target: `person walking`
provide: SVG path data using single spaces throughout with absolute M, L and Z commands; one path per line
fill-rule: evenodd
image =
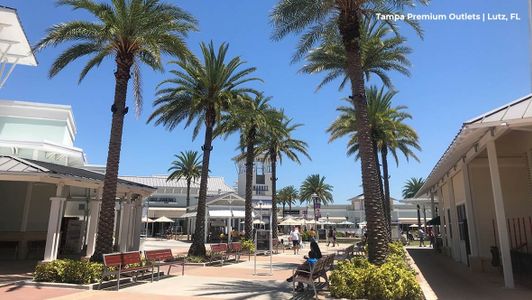
M 327 235 L 328 237 L 328 241 L 327 246 L 328 248 L 331 242 L 333 243 L 333 248 L 335 245 L 335 237 L 336 233 L 334 228 L 334 231 L 333 228 L 330 228 Z
M 292 231 L 290 233 L 289 238 L 292 242 L 293 245 L 294 255 L 296 255 L 299 253 L 300 243 L 300 234 L 298 228 L 294 226 L 292 229 Z
M 425 233 L 421 227 L 418 231 L 419 239 L 420 242 L 419 247 L 425 247 L 424 241 L 425 237 Z

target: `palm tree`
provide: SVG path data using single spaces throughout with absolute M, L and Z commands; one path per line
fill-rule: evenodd
M 292 185 L 290 185 L 279 190 L 277 198 L 281 203 L 283 206 L 283 218 L 285 215 L 285 206 L 288 204 L 290 212 L 292 206 L 297 201 L 295 200 L 299 198 L 299 193 L 297 189 Z
M 182 178 L 186 179 L 187 187 L 186 203 L 187 209 L 190 205 L 190 187 L 193 180 L 196 181 L 201 175 L 202 167 L 202 163 L 200 159 L 198 151 L 188 151 L 184 152 L 180 152 L 180 154 L 175 156 L 176 159 L 172 162 L 171 166 L 167 171 L 171 172 L 166 181 L 174 180 L 178 181 Z
M 325 204 L 333 202 L 332 192 L 333 188 L 331 185 L 325 183 L 325 176 L 321 176 L 318 174 L 310 175 L 305 179 L 300 188 L 300 201 L 302 202 L 306 201 L 310 203 L 312 201 L 313 206 L 314 210 L 314 215 L 317 219 L 316 208 L 317 204 Z
M 406 199 L 410 198 L 414 198 L 417 193 L 421 188 L 424 185 L 425 181 L 423 178 L 418 178 L 412 177 L 406 181 L 404 186 L 402 190 L 402 196 Z
M 226 62 L 228 45 L 224 43 L 216 50 L 212 42 L 209 44 L 201 43 L 200 46 L 203 58 L 203 62 L 194 56 L 187 58 L 182 58 L 172 63 L 178 66 L 178 70 L 170 71 L 176 77 L 160 82 L 157 94 L 158 98 L 154 102 L 155 109 L 148 119 L 148 123 L 154 119 L 156 125 L 162 125 L 171 131 L 183 121 L 186 127 L 195 122 L 193 133 L 193 139 L 197 137 L 201 128 L 205 125 L 202 165 L 195 231 L 193 241 L 188 253 L 192 256 L 205 256 L 205 222 L 207 187 L 210 154 L 212 150 L 213 132 L 214 126 L 222 119 L 222 114 L 253 90 L 241 86 L 245 83 L 259 79 L 248 76 L 256 70 L 252 68 L 239 69 L 245 63 L 237 56 Z
M 385 91 L 384 88 L 378 89 L 373 86 L 367 89 L 368 109 L 369 118 L 371 126 L 371 134 L 375 153 L 380 153 L 382 162 L 382 171 L 384 200 L 383 204 L 387 221 L 387 226 L 388 234 L 391 234 L 391 207 L 389 185 L 388 153 L 391 153 L 398 165 L 398 151 L 402 153 L 407 160 L 411 157 L 418 161 L 418 159 L 412 149 L 421 149 L 418 143 L 418 136 L 414 129 L 404 123 L 404 120 L 411 118 L 411 115 L 405 112 L 406 106 L 402 106 L 392 107 L 392 99 L 398 93 L 394 91 Z M 341 114 L 331 125 L 327 131 L 331 133 L 330 142 L 338 138 L 345 136 L 351 136 L 348 145 L 348 155 L 355 155 L 355 159 L 359 159 L 356 120 L 356 112 L 352 105 L 339 107 L 338 110 Z M 376 155 L 378 163 L 379 162 L 378 155 Z
M 258 133 L 265 130 L 274 124 L 280 113 L 272 108 L 269 103 L 272 97 L 265 97 L 262 93 L 257 95 L 254 99 L 246 99 L 239 105 L 235 105 L 229 109 L 230 113 L 223 116 L 219 125 L 215 131 L 215 135 L 223 135 L 228 136 L 232 133 L 240 131 L 240 140 L 239 147 L 243 153 L 239 158 L 245 158 L 245 163 L 246 180 L 245 185 L 245 239 L 252 239 L 253 219 L 252 220 L 253 206 L 252 200 L 253 192 L 253 168 L 257 153 L 256 150 Z
M 406 6 L 412 5 L 415 0 L 397 0 L 393 1 L 379 0 L 362 0 L 358 1 L 346 0 L 280 0 L 271 13 L 271 17 L 274 27 L 273 39 L 279 40 L 291 33 L 303 33 L 294 59 L 301 58 L 316 44 L 324 40 L 332 32 L 337 31 L 340 36 L 345 50 L 346 62 L 346 70 L 351 86 L 352 101 L 356 109 L 359 146 L 361 160 L 362 178 L 367 222 L 368 244 L 368 258 L 370 262 L 380 264 L 384 262 L 388 251 L 387 239 L 385 232 L 386 224 L 382 205 L 383 199 L 380 186 L 380 180 L 374 150 L 372 143 L 365 94 L 365 84 L 364 71 L 362 67 L 362 46 L 361 42 L 362 32 L 362 25 L 364 18 L 378 11 L 386 13 L 397 10 L 401 11 Z M 389 26 L 397 30 L 394 22 L 389 22 Z M 417 23 L 408 21 L 418 30 Z M 426 0 L 418 0 L 417 1 L 425 4 Z
M 301 164 L 298 154 L 305 155 L 310 161 L 311 159 L 307 149 L 307 143 L 301 140 L 296 139 L 292 137 L 293 132 L 303 124 L 289 124 L 293 121 L 287 118 L 282 111 L 281 111 L 276 120 L 276 123 L 272 123 L 268 128 L 260 133 L 259 144 L 257 148 L 257 152 L 262 154 L 265 161 L 268 160 L 271 165 L 272 195 L 272 212 L 276 212 L 277 208 L 276 196 L 277 192 L 276 186 L 277 180 L 277 162 L 282 163 L 283 156 L 285 156 L 292 161 Z M 277 213 L 272 213 L 272 219 L 273 237 L 277 239 Z
M 73 61 L 85 56 L 92 56 L 80 73 L 79 82 L 81 82 L 92 68 L 99 66 L 105 58 L 112 57 L 116 62 L 114 100 L 111 107 L 112 120 L 102 199 L 102 206 L 99 218 L 97 238 L 93 260 L 102 260 L 102 254 L 112 252 L 112 247 L 117 180 L 122 140 L 124 117 L 127 112 L 126 97 L 130 77 L 133 76 L 133 93 L 138 116 L 142 105 L 142 93 L 140 75 L 140 64 L 143 63 L 156 70 L 162 70 L 161 53 L 184 57 L 190 54 L 183 39 L 189 31 L 196 30 L 197 22 L 190 14 L 173 5 L 161 3 L 157 0 L 114 0 L 111 4 L 101 3 L 91 0 L 60 0 L 57 4 L 70 6 L 75 10 L 84 10 L 93 17 L 96 21 L 72 21 L 55 25 L 48 29 L 46 36 L 36 44 L 35 49 L 40 50 L 50 46 L 57 46 L 64 43 L 75 42 L 54 61 L 48 74 L 52 78 Z
M 398 35 L 390 35 L 392 28 L 385 23 L 379 22 L 373 18 L 364 18 L 361 33 L 361 42 L 362 46 L 361 51 L 362 68 L 366 80 L 369 80 L 372 74 L 377 76 L 386 87 L 393 87 L 391 80 L 387 73 L 390 71 L 396 71 L 406 76 L 410 76 L 409 68 L 411 64 L 407 56 L 413 51 L 406 44 L 406 39 Z M 325 77 L 316 89 L 318 89 L 338 78 L 342 78 L 339 88 L 340 90 L 344 88 L 349 79 L 346 71 L 347 65 L 347 61 L 341 37 L 337 31 L 332 31 L 330 35 L 316 48 L 308 52 L 305 57 L 306 64 L 300 70 L 301 73 L 309 74 L 326 73 Z

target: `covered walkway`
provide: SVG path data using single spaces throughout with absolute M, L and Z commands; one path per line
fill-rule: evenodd
M 504 281 L 502 276 L 497 274 L 474 272 L 470 271 L 466 265 L 456 262 L 450 257 L 435 253 L 431 248 L 407 248 L 409 253 L 432 289 L 436 295 L 438 299 L 513 299 L 532 299 L 532 290 L 516 285 L 516 289 L 510 289 L 504 288 Z

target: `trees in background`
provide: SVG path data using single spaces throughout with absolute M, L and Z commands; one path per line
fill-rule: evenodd
M 228 44 L 222 43 L 216 50 L 212 42 L 209 44 L 201 43 L 202 61 L 193 55 L 183 58 L 171 63 L 179 67 L 169 72 L 175 77 L 160 82 L 157 94 L 158 98 L 154 102 L 155 109 L 148 119 L 148 122 L 154 121 L 155 125 L 162 125 L 171 130 L 183 122 L 186 127 L 194 123 L 193 138 L 197 137 L 201 128 L 205 127 L 201 176 L 194 238 L 188 253 L 191 256 L 205 256 L 205 221 L 208 175 L 210 156 L 212 150 L 213 130 L 222 117 L 232 105 L 236 105 L 255 91 L 242 85 L 259 79 L 250 76 L 256 68 L 243 68 L 244 62 L 239 56 L 227 59 Z

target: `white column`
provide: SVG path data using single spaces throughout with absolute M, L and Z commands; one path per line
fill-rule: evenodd
M 493 193 L 493 197 L 496 217 L 500 251 L 504 277 L 505 287 L 510 288 L 514 288 L 514 283 L 510 252 L 510 248 L 504 203 L 500 178 L 498 161 L 496 148 L 494 140 L 490 140 L 487 144 L 487 149 L 491 181 Z
M 448 179 L 448 184 L 450 199 L 450 207 L 449 205 L 450 210 L 451 220 L 447 223 L 451 224 L 452 233 L 451 245 L 452 243 L 452 251 L 453 257 L 456 261 L 460 261 L 460 244 L 458 223 L 458 219 L 455 201 L 454 188 L 453 179 L 450 175 Z
M 27 182 L 27 187 L 26 192 L 24 205 L 22 219 L 20 230 L 21 232 L 25 232 L 27 227 L 27 223 L 28 219 L 30 204 L 32 196 L 33 183 L 29 182 L 28 184 Z
M 89 203 L 89 224 L 88 231 L 86 256 L 91 256 L 94 252 L 97 233 L 98 224 L 99 216 L 101 205 L 101 201 L 98 199 L 92 199 Z
M 468 164 L 464 164 L 464 166 L 462 170 L 464 182 L 465 196 L 465 202 L 467 223 L 471 254 L 471 256 L 476 257 L 479 255 L 478 250 L 478 243 L 476 225 L 474 214 L 474 207 L 472 201 L 472 197 L 470 184 L 469 173 L 469 168 Z
M 209 210 L 207 206 L 205 212 L 205 216 L 204 233 L 204 240 L 205 244 L 207 242 L 208 230 L 208 226 Z
M 139 250 L 140 246 L 140 236 L 142 228 L 142 198 L 139 196 L 136 200 L 134 206 L 135 204 L 135 215 L 133 225 L 134 223 L 134 229 L 132 235 L 132 242 L 131 249 L 134 250 Z
M 437 216 L 436 212 L 435 207 L 434 192 L 430 192 L 431 208 L 431 214 L 432 218 L 438 217 Z
M 59 242 L 60 238 L 60 230 L 62 217 L 63 213 L 64 203 L 67 198 L 59 197 L 51 197 L 50 199 L 51 203 L 50 208 L 47 236 L 45 249 L 44 260 L 49 261 L 55 260 L 57 258 Z M 63 186 L 58 184 L 56 195 L 61 195 Z
M 125 201 L 123 201 L 121 207 L 120 219 L 119 236 L 119 251 L 122 252 L 127 252 L 128 232 L 130 217 L 130 212 L 131 204 Z

